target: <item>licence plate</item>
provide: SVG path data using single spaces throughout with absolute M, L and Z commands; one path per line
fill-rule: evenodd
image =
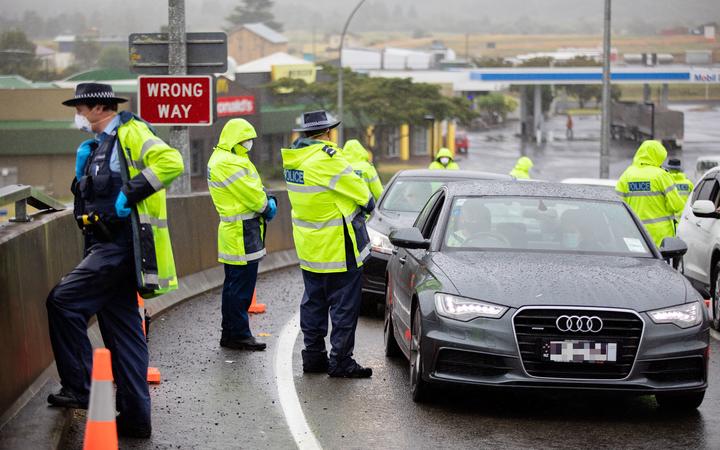
M 617 343 L 597 342 L 578 340 L 563 340 L 561 341 L 546 341 L 542 347 L 542 359 L 547 361 L 558 362 L 581 363 L 585 362 L 590 363 L 617 362 L 617 353 L 618 347 Z

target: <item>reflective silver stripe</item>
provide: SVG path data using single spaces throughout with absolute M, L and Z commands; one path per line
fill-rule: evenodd
M 373 177 L 368 180 L 368 183 L 371 183 L 375 181 L 379 180 L 379 176 L 377 175 Z
M 241 169 L 222 181 L 208 181 L 209 187 L 222 188 L 227 186 L 244 176 L 246 176 L 249 174 L 249 170 L 245 169 Z
M 162 219 L 156 218 L 146 214 L 139 214 L 139 218 L 141 223 L 148 224 L 155 226 L 159 228 L 167 228 L 168 224 L 166 219 Z
M 657 196 L 661 196 L 665 195 L 664 193 L 656 191 L 642 191 L 630 192 L 624 193 L 619 191 L 615 191 L 622 197 L 636 197 Z
M 140 170 L 145 169 L 144 159 L 145 155 L 152 146 L 159 144 L 165 144 L 162 140 L 155 138 L 150 138 L 144 142 L 140 152 L 139 159 L 135 160 L 130 160 L 131 164 L 136 168 Z
M 244 262 L 252 261 L 260 258 L 266 255 L 266 249 L 263 248 L 262 250 L 252 253 L 244 255 L 231 255 L 219 252 L 218 255 L 219 258 L 229 261 Z
M 328 221 L 322 222 L 318 222 L 306 221 L 296 218 L 292 218 L 292 223 L 297 226 L 308 228 L 319 229 L 326 227 L 337 226 L 341 226 L 344 222 L 342 218 L 334 219 Z
M 346 262 L 312 262 L 301 259 L 299 259 L 300 265 L 303 266 L 314 269 L 323 270 L 342 269 L 346 269 Z
M 357 215 L 360 214 L 361 210 L 360 208 L 356 208 L 355 210 L 348 218 L 348 219 L 351 223 Z
M 363 261 L 369 256 L 370 252 L 370 244 L 368 244 L 359 254 L 359 260 L 362 261 Z
M 151 168 L 144 168 L 141 173 L 143 174 L 155 191 L 159 191 L 164 189 L 164 185 L 154 173 Z
M 149 284 L 153 284 L 158 286 L 161 288 L 168 287 L 175 277 L 159 278 L 158 274 L 150 273 L 143 273 L 143 279 L 145 283 Z
M 324 186 L 316 186 L 302 185 L 287 183 L 287 190 L 289 191 L 301 193 L 316 193 L 323 192 L 330 189 Z
M 245 220 L 249 220 L 260 216 L 260 214 L 256 213 L 247 213 L 243 214 L 240 214 L 232 216 L 220 216 L 220 220 L 223 222 L 236 222 Z
M 115 421 L 116 415 L 115 410 L 114 387 L 112 381 L 97 381 L 93 380 L 90 394 L 87 418 L 89 420 L 100 422 L 110 422 Z
M 329 181 L 328 188 L 330 189 L 334 189 L 336 185 L 339 181 L 342 176 L 348 174 L 353 173 L 353 170 L 351 166 L 347 166 L 343 171 L 331 178 L 330 183 Z
M 672 190 L 676 189 L 676 185 L 674 183 L 672 186 L 671 184 L 668 188 L 667 187 L 663 193 L 664 195 L 672 191 Z
M 646 225 L 649 224 L 661 223 L 661 222 L 674 220 L 676 216 L 672 215 L 669 215 L 671 216 L 665 216 L 657 218 L 651 219 L 641 220 L 642 223 Z

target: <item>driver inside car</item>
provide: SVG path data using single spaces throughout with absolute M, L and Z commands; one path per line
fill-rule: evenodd
M 463 205 L 456 205 L 452 212 L 453 217 L 451 219 L 453 232 L 448 235 L 447 241 L 447 245 L 451 247 L 471 247 L 496 246 L 500 243 L 498 239 L 494 239 L 491 233 L 492 224 L 490 210 L 479 202 L 475 201 L 468 201 Z

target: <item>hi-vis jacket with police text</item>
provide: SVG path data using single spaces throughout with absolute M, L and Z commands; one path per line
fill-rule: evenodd
M 686 202 L 692 193 L 694 189 L 694 185 L 690 179 L 681 171 L 675 170 L 668 171 L 675 184 L 675 186 L 681 198 Z
M 435 159 L 428 167 L 428 169 L 435 170 L 437 169 L 442 170 L 444 169 L 449 170 L 459 170 L 459 166 L 453 159 L 453 154 L 449 149 L 445 148 L 441 148 L 438 152 Z M 440 158 L 442 158 L 445 157 L 449 159 L 448 165 L 444 165 L 440 162 Z
M 142 296 L 146 298 L 173 290 L 177 288 L 177 279 L 167 220 L 166 187 L 183 172 L 184 168 L 182 157 L 178 151 L 159 139 L 144 121 L 128 112 L 121 112 L 120 117 L 121 124 L 117 130 L 118 139 L 126 162 L 129 178 L 122 188 L 128 200 L 128 205 L 135 207 L 137 214 L 132 217 L 132 221 L 139 221 L 138 228 L 140 234 L 133 237 L 141 242 L 135 242 L 136 255 L 136 259 L 140 265 L 140 278 L 138 287 Z
M 366 183 L 353 170 L 350 164 L 333 142 L 301 138 L 294 142 L 292 148 L 282 150 L 283 165 L 288 194 L 292 209 L 293 236 L 301 268 L 308 271 L 322 273 L 345 272 L 348 265 L 360 267 L 369 255 L 370 244 L 361 207 L 369 209 L 375 204 Z M 355 261 L 346 261 L 345 235 L 350 239 L 350 245 Z
M 257 137 L 255 130 L 250 123 L 243 119 L 232 119 L 223 128 L 219 141 L 208 163 L 207 175 L 209 190 L 220 219 L 218 230 L 218 262 L 235 265 L 245 265 L 249 262 L 259 260 L 267 253 L 264 246 L 265 220 L 262 215 L 268 207 L 266 193 L 257 171 L 247 154 L 248 150 L 239 143 Z
M 618 193 L 640 218 L 656 245 L 660 246 L 664 237 L 675 237 L 675 218 L 683 209 L 685 203 L 678 193 L 671 175 L 660 167 L 667 156 L 667 152 L 660 142 L 652 140 L 647 140 L 642 143 L 635 155 L 632 164 L 623 173 L 615 186 Z
M 343 155 L 351 165 L 356 174 L 362 178 L 367 184 L 375 200 L 378 200 L 383 191 L 383 187 L 377 172 L 373 164 L 369 162 L 369 153 L 357 139 L 351 139 L 346 142 L 342 150 Z

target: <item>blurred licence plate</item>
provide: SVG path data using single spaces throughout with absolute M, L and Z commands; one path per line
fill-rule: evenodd
M 617 343 L 597 342 L 578 340 L 564 340 L 562 341 L 547 341 L 543 344 L 542 353 L 542 359 L 547 361 L 558 362 L 580 363 L 585 362 L 593 363 L 602 362 L 617 362 Z

